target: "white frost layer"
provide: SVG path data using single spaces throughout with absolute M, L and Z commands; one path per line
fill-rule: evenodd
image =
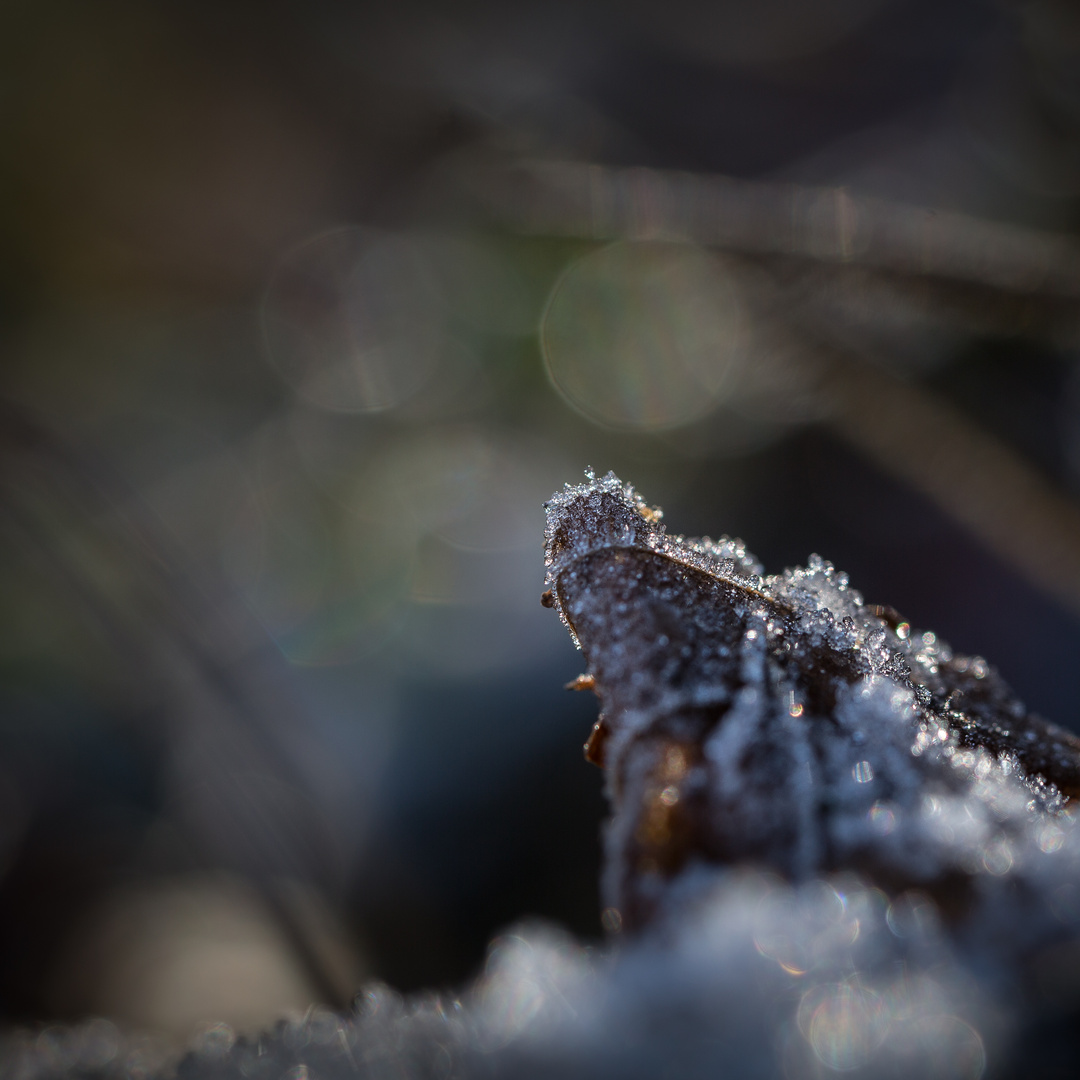
M 484 974 L 460 996 L 429 994 L 405 999 L 382 985 L 368 986 L 350 1017 L 319 1010 L 254 1042 L 234 1042 L 227 1030 L 214 1028 L 179 1069 L 181 1078 L 383 1078 L 535 1078 L 775 1077 L 981 1077 L 987 1069 L 1007 1069 L 1031 1022 L 1052 1015 L 1076 1000 L 1080 979 L 1049 957 L 1035 971 L 1042 997 L 985 965 L 950 938 L 932 904 L 916 892 L 893 899 L 844 875 L 792 888 L 766 876 L 741 873 L 713 882 L 707 899 L 699 895 L 678 927 L 607 952 L 583 947 L 557 929 L 536 924 L 519 928 L 494 941 Z M 37 1037 L 9 1037 L 3 1062 L 4 1075 L 33 1080 L 62 1076 L 134 1076 L 127 1046 L 113 1034 L 106 1049 L 84 1028 Z

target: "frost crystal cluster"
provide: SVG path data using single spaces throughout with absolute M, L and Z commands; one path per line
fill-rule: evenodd
M 815 555 L 806 567 L 767 577 L 739 540 L 691 540 L 667 534 L 659 517 L 634 490 L 610 474 L 558 494 L 549 502 L 546 553 L 550 597 L 582 649 L 602 709 L 597 728 L 613 811 L 606 835 L 606 900 L 624 927 L 635 928 L 676 913 L 711 869 L 750 864 L 798 883 L 822 874 L 853 871 L 892 894 L 915 887 L 930 896 L 960 930 L 980 928 L 1007 895 L 1019 920 L 1001 949 L 1028 949 L 1026 928 L 1046 925 L 1047 884 L 1068 879 L 1062 839 L 1072 829 L 1067 800 L 1080 789 L 1080 740 L 1028 713 L 984 660 L 956 655 L 932 633 L 916 632 L 890 609 L 867 606 L 842 573 Z

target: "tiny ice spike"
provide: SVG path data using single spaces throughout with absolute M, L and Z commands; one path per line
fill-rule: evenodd
M 931 895 L 952 925 L 973 927 L 1010 887 L 1011 904 L 1041 907 L 1028 924 L 1046 924 L 1046 895 L 1078 868 L 1069 802 L 1080 793 L 1080 739 L 1028 713 L 984 659 L 956 655 L 932 633 L 915 632 L 890 609 L 869 605 L 828 562 L 811 555 L 808 566 L 766 577 L 738 539 L 692 540 L 666 534 L 660 513 L 611 473 L 597 480 L 590 472 L 588 482 L 556 494 L 546 505 L 547 605 L 556 607 L 587 660 L 587 675 L 575 685 L 596 690 L 601 715 L 585 752 L 605 769 L 612 814 L 605 831 L 604 903 L 620 912 L 623 929 L 656 922 L 731 864 L 756 864 L 795 882 L 851 870 L 893 896 L 912 887 Z

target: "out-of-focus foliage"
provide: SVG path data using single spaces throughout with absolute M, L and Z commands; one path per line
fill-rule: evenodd
M 590 465 L 629 474 L 691 532 L 743 534 L 773 571 L 820 549 L 876 597 L 996 663 L 1033 708 L 1072 724 L 1080 590 L 1077 204 L 1080 191 L 1080 26 L 1065 2 L 690 3 L 347 4 L 71 3 L 9 3 L 0 20 L 2 417 L 0 421 L 0 1007 L 8 1018 L 100 1016 L 182 1037 L 199 1018 L 251 1026 L 315 999 L 342 1004 L 366 972 L 406 988 L 461 979 L 477 966 L 490 933 L 525 913 L 555 917 L 585 937 L 600 933 L 595 889 L 600 783 L 579 759 L 591 705 L 559 690 L 578 668 L 557 624 L 540 608 L 542 499 Z

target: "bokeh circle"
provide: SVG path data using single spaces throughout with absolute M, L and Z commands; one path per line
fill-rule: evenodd
M 445 300 L 423 244 L 408 235 L 390 234 L 352 225 L 323 232 L 293 249 L 282 259 L 262 299 L 262 326 L 268 358 L 285 382 L 303 399 L 320 408 L 346 412 L 372 412 L 393 408 L 416 394 L 428 383 L 440 358 L 445 336 Z
M 549 297 L 541 322 L 541 342 L 548 379 L 571 406 L 604 427 L 654 432 L 687 424 L 704 417 L 732 391 L 746 351 L 748 320 L 734 278 L 721 258 L 688 244 L 664 241 L 617 242 L 582 257 L 563 273 Z

